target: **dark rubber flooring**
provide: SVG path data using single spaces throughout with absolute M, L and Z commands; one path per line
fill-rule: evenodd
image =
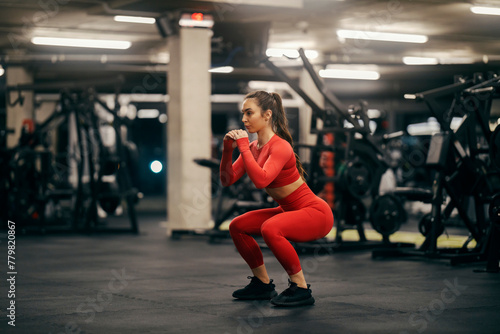
M 139 213 L 140 235 L 111 233 L 90 235 L 75 234 L 16 235 L 15 327 L 8 325 L 8 289 L 6 234 L 2 234 L 0 246 L 2 254 L 0 304 L 0 333 L 209 333 L 234 334 L 274 333 L 500 333 L 500 274 L 474 273 L 472 269 L 481 268 L 483 264 L 451 266 L 445 261 L 425 261 L 421 259 L 392 259 L 372 260 L 370 251 L 340 252 L 330 255 L 301 255 L 302 265 L 317 301 L 314 306 L 291 308 L 276 308 L 268 302 L 236 301 L 231 296 L 232 291 L 247 284 L 250 272 L 229 240 L 212 245 L 203 237 L 185 237 L 173 241 L 165 235 L 164 214 Z M 263 252 L 267 267 L 280 292 L 287 287 L 286 275 L 268 249 Z

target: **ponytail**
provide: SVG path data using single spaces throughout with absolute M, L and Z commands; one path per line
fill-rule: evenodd
M 263 91 L 255 91 L 246 95 L 245 99 L 254 98 L 259 106 L 262 110 L 262 112 L 269 109 L 272 111 L 272 117 L 271 119 L 273 131 L 280 137 L 290 143 L 293 150 L 293 140 L 288 128 L 288 121 L 282 104 L 282 100 L 280 95 L 274 92 L 270 93 Z M 305 180 L 305 171 L 300 161 L 298 154 L 294 152 L 296 160 L 296 166 L 301 178 Z

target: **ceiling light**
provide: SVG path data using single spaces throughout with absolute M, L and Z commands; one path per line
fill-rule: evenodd
M 439 63 L 442 64 L 471 64 L 475 63 L 475 59 L 471 57 L 453 57 L 449 58 L 439 58 Z
M 158 117 L 160 113 L 158 109 L 140 109 L 137 114 L 137 118 L 143 119 L 147 119 L 156 118 Z
M 404 94 L 404 98 L 410 100 L 414 100 L 416 99 L 416 95 L 414 94 Z
M 130 16 L 126 16 L 116 15 L 118 16 L 114 16 L 114 20 L 118 22 L 134 23 L 147 24 L 153 24 L 156 22 L 155 18 L 150 17 Z
M 252 80 L 248 82 L 248 87 L 253 90 L 261 90 L 270 91 L 283 90 L 287 90 L 291 87 L 286 82 L 276 81 L 266 81 Z
M 216 67 L 208 70 L 210 71 L 208 72 L 215 73 L 229 73 L 233 72 L 234 68 L 231 66 L 224 66 L 220 67 Z
M 33 44 L 40 45 L 60 46 L 77 47 L 97 48 L 112 49 L 127 49 L 131 46 L 131 42 L 127 41 L 109 40 L 82 39 L 66 38 L 40 37 L 33 37 L 31 41 Z
M 360 39 L 367 40 L 386 41 L 395 42 L 418 43 L 425 43 L 428 41 L 428 37 L 424 35 L 408 34 L 392 33 L 388 33 L 372 31 L 345 30 L 344 30 L 337 30 L 337 36 L 340 38 Z
M 284 56 L 288 58 L 299 58 L 300 56 L 298 50 L 294 49 L 274 48 L 268 48 L 266 51 L 266 56 L 271 57 L 282 57 Z M 318 51 L 314 50 L 306 50 L 304 51 L 306 58 L 310 59 L 314 59 L 318 57 L 319 55 Z
M 434 65 L 438 64 L 438 60 L 437 58 L 429 57 L 403 57 L 403 60 L 404 64 L 409 65 Z
M 0 65 L 0 76 L 2 76 L 5 72 L 4 68 Z
M 325 78 L 349 79 L 368 80 L 377 80 L 381 77 L 377 71 L 357 70 L 335 69 L 328 68 L 330 69 L 324 69 L 319 71 L 320 77 Z
M 488 7 L 474 6 L 470 8 L 471 12 L 476 13 L 474 14 L 493 15 L 500 15 L 500 8 L 496 7 Z

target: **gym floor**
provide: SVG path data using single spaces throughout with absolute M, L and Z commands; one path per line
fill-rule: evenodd
M 163 212 L 139 212 L 140 235 L 125 233 L 16 235 L 16 256 L 15 299 L 7 298 L 10 286 L 5 284 L 8 270 L 5 260 L 0 296 L 0 333 L 223 333 L 459 333 L 500 333 L 500 274 L 472 272 L 485 264 L 450 266 L 447 261 L 415 259 L 371 259 L 371 251 L 338 252 L 328 255 L 301 255 L 302 266 L 317 302 L 314 306 L 291 308 L 276 308 L 266 301 L 238 301 L 231 297 L 232 291 L 247 284 L 250 272 L 229 239 L 212 245 L 205 237 L 183 237 L 179 240 L 172 240 L 166 236 Z M 269 250 L 263 250 L 266 264 L 279 292 L 287 287 L 287 278 Z M 8 325 L 8 308 L 10 300 L 15 300 L 15 327 Z M 6 234 L 2 234 L 0 246 L 3 254 L 7 254 Z

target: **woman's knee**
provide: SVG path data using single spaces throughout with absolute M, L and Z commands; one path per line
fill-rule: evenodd
M 240 217 L 236 217 L 230 222 L 229 226 L 229 230 L 230 234 L 232 234 L 237 233 L 241 231 L 240 222 L 241 220 L 237 219 Z
M 280 231 L 274 223 L 273 225 L 270 221 L 266 222 L 261 226 L 261 234 L 263 238 L 268 240 L 275 237 L 280 235 Z
M 242 233 L 246 232 L 247 228 L 245 228 L 249 225 L 249 221 L 243 216 L 239 216 L 235 218 L 234 218 L 229 225 L 229 230 L 231 234 L 238 233 Z

